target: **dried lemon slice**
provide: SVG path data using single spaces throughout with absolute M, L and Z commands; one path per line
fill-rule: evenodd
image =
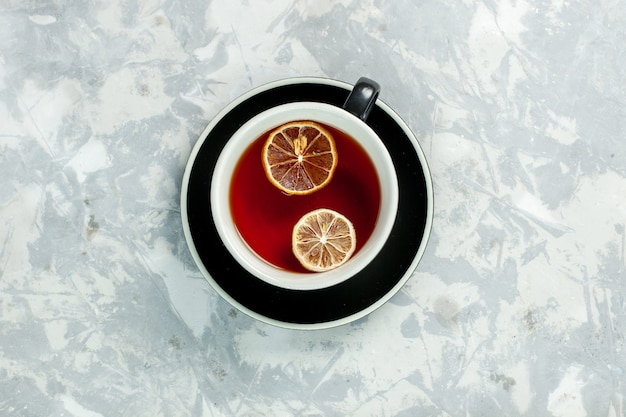
M 270 133 L 263 149 L 262 156 L 263 166 L 268 180 L 279 189 L 289 194 L 304 195 L 312 193 L 326 186 L 332 178 L 338 159 L 334 140 L 331 133 L 320 124 L 310 121 L 298 121 L 284 124 Z
M 321 272 L 333 269 L 345 263 L 354 253 L 356 246 L 356 234 L 352 223 L 343 215 L 333 210 L 322 208 L 308 213 L 299 220 L 294 227 L 292 235 L 292 249 L 295 256 L 306 269 L 316 272 Z

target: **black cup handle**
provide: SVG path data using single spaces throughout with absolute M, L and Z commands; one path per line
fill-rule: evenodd
M 357 82 L 348 97 L 343 106 L 344 109 L 353 114 L 364 121 L 366 120 L 374 106 L 380 92 L 380 86 L 377 82 L 362 76 Z

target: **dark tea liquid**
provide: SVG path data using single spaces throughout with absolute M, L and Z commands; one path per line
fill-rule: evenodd
M 327 186 L 309 195 L 288 195 L 273 186 L 266 177 L 262 163 L 262 149 L 269 132 L 256 139 L 242 155 L 235 168 L 230 187 L 230 206 L 235 226 L 248 245 L 261 257 L 276 267 L 295 272 L 308 272 L 300 264 L 293 254 L 291 244 L 293 227 L 304 214 L 320 208 L 332 209 L 346 216 L 353 224 L 355 229 L 357 245 L 355 253 L 363 246 L 373 232 L 380 207 L 381 192 L 378 178 L 373 164 L 364 150 L 354 139 L 342 132 L 327 125 L 323 125 L 334 136 L 338 158 L 337 167 L 331 180 Z

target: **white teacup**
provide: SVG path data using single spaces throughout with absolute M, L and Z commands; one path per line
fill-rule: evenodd
M 359 117 L 344 108 L 325 103 L 309 102 L 295 102 L 274 107 L 261 113 L 248 121 L 235 132 L 221 152 L 215 167 L 210 190 L 211 212 L 219 235 L 225 246 L 239 264 L 256 277 L 268 283 L 279 287 L 297 290 L 311 290 L 329 287 L 350 278 L 362 270 L 375 258 L 386 242 L 393 226 L 398 208 L 398 183 L 393 162 L 384 144 L 374 131 L 361 119 L 367 117 L 368 110 Z M 303 273 L 293 272 L 276 267 L 265 260 L 252 250 L 238 231 L 232 217 L 229 196 L 231 181 L 237 162 L 249 145 L 263 134 L 283 124 L 299 120 L 311 120 L 338 129 L 356 140 L 369 156 L 377 173 L 381 194 L 379 212 L 372 234 L 354 256 L 341 266 L 327 272 Z M 340 154 L 340 158 L 349 157 Z

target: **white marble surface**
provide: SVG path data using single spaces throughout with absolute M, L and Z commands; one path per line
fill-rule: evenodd
M 626 265 L 626 8 L 617 0 L 425 0 L 287 0 L 229 1 L 120 0 L 80 2 L 3 0 L 0 9 L 0 415 L 5 416 L 523 416 L 626 416 Z M 353 83 L 362 74 L 381 82 L 381 96 L 414 130 L 430 162 L 436 198 L 432 238 L 422 262 L 405 287 L 383 307 L 356 323 L 322 331 L 294 331 L 269 326 L 243 315 L 217 296 L 191 260 L 181 229 L 179 196 L 183 170 L 193 145 L 210 118 L 241 93 L 272 80 L 301 75 L 329 77 Z

